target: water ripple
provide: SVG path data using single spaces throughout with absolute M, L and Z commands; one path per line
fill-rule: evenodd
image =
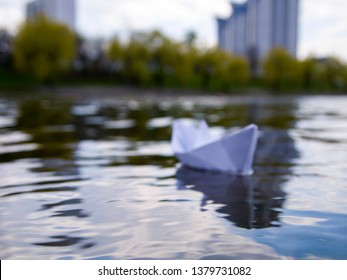
M 42 193 L 60 192 L 72 192 L 77 190 L 79 188 L 73 187 L 57 187 L 55 188 L 45 188 L 32 190 L 28 191 L 16 192 L 6 194 L 1 196 L 2 197 L 18 196 L 19 195 L 25 194 Z
M 111 96 L 105 99 L 79 97 L 69 98 L 46 96 L 42 98 L 2 98 L 0 102 L 0 224 L 0 259 L 7 259 L 346 259 L 347 207 L 345 201 L 347 194 L 346 159 L 346 97 L 236 97 L 230 96 L 162 98 L 150 100 Z M 226 134 L 233 127 L 241 127 L 251 122 L 257 123 L 261 130 L 255 157 L 254 176 L 240 177 L 188 169 L 181 166 L 173 155 L 170 147 L 171 123 L 174 118 L 185 118 L 189 123 L 204 117 L 212 126 L 212 133 L 218 135 Z

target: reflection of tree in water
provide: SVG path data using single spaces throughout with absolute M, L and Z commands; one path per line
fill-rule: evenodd
M 82 220 L 89 217 L 89 213 L 87 213 L 83 207 L 84 199 L 80 198 L 79 188 L 69 186 L 74 182 L 83 181 L 79 174 L 79 170 L 75 156 L 75 149 L 78 139 L 74 123 L 74 117 L 71 111 L 71 104 L 62 100 L 44 100 L 34 99 L 22 101 L 19 106 L 19 113 L 17 119 L 17 128 L 31 136 L 30 142 L 37 144 L 37 148 L 32 150 L 19 153 L 12 154 L 13 159 L 24 158 L 38 159 L 41 163 L 41 167 L 35 167 L 32 172 L 48 173 L 51 179 L 30 184 L 30 190 L 25 192 L 11 193 L 14 195 L 27 193 L 34 194 L 45 194 L 45 200 L 37 200 L 41 207 L 38 211 L 44 211 L 54 224 L 57 219 L 66 219 L 70 218 L 77 228 L 78 224 L 77 219 Z M 75 236 L 75 233 L 66 229 L 63 235 L 57 235 L 55 230 L 48 231 L 37 237 L 42 239 L 42 242 L 32 243 L 33 245 L 40 246 L 55 247 L 78 246 L 82 249 L 88 248 L 95 245 L 90 238 Z M 64 193 L 65 197 L 59 194 Z M 61 228 L 59 234 L 63 232 Z
M 204 197 L 202 201 L 202 207 L 209 201 L 213 203 L 222 205 L 217 211 L 220 213 L 227 214 L 225 218 L 233 222 L 236 226 L 244 228 L 263 228 L 280 226 L 279 217 L 286 195 L 282 188 L 288 177 L 291 173 L 292 161 L 294 158 L 298 157 L 298 153 L 294 146 L 294 142 L 288 132 L 295 120 L 292 112 L 293 106 L 290 104 L 282 104 L 278 105 L 269 105 L 261 108 L 262 110 L 253 105 L 250 108 L 249 114 L 244 115 L 246 119 L 239 118 L 239 123 L 243 122 L 247 123 L 247 119 L 252 118 L 253 122 L 259 124 L 261 132 L 255 157 L 255 174 L 250 177 L 243 177 L 199 171 L 184 167 L 178 170 L 177 175 L 179 187 L 194 186 L 190 189 L 204 193 Z M 227 122 L 225 119 L 218 122 Z
M 17 127 L 21 130 L 32 136 L 30 141 L 39 145 L 36 149 L 15 154 L 11 157 L 26 158 L 37 158 L 41 160 L 43 166 L 35 171 L 54 171 L 62 175 L 76 175 L 78 172 L 74 162 L 74 145 L 77 139 L 72 123 L 73 117 L 70 112 L 70 104 L 65 102 L 54 102 L 50 100 L 29 99 L 21 102 L 19 109 L 19 114 L 17 120 Z

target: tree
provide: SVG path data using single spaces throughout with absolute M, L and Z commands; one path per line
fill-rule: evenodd
M 251 75 L 249 66 L 246 59 L 240 56 L 235 56 L 231 58 L 231 59 L 228 66 L 229 80 L 229 81 L 232 85 L 237 86 L 244 85 L 248 83 Z
M 175 44 L 172 56 L 174 61 L 172 63 L 173 67 L 173 71 L 175 82 L 181 85 L 186 85 L 193 80 L 194 76 L 194 65 L 197 58 L 197 50 L 192 46 L 184 44 Z
M 212 54 L 213 68 L 214 68 L 213 75 L 214 80 L 215 80 L 220 88 L 226 90 L 230 87 L 230 79 L 233 74 L 230 70 L 229 68 L 232 66 L 233 58 L 230 54 L 223 50 L 219 49 L 214 49 L 211 54 Z
M 114 39 L 113 39 L 110 44 L 108 51 L 108 58 L 113 62 L 117 62 L 121 61 L 122 56 L 123 52 L 123 48 L 121 44 L 118 40 Z
M 290 88 L 297 87 L 299 83 L 301 75 L 300 72 L 300 67 L 298 61 L 293 57 L 284 49 L 279 47 L 271 50 L 265 59 L 263 66 L 263 73 L 265 79 L 273 89 L 282 90 Z
M 175 49 L 174 44 L 171 40 L 164 35 L 158 31 L 155 31 L 149 34 L 147 43 L 151 53 L 151 65 L 153 73 L 154 80 L 156 84 L 160 85 L 164 85 L 166 75 L 173 71 L 172 67 L 173 61 L 173 54 L 176 53 Z
M 232 55 L 220 49 L 216 48 L 210 48 L 199 54 L 197 61 L 197 68 L 202 80 L 202 85 L 204 88 L 213 89 L 216 87 L 220 89 L 227 90 L 232 86 L 237 86 L 242 85 L 249 81 L 250 73 L 249 67 L 246 60 L 241 57 L 232 56 Z
M 201 85 L 203 88 L 210 89 L 212 80 L 215 75 L 216 69 L 216 60 L 218 60 L 219 54 L 219 50 L 216 48 L 211 48 L 213 49 L 208 49 L 201 52 L 198 56 L 196 64 L 196 68 L 198 73 L 201 77 Z
M 34 19 L 24 23 L 15 39 L 14 46 L 14 56 L 16 68 L 20 71 L 32 73 L 41 81 L 48 82 L 52 81 L 58 74 L 68 69 L 75 54 L 75 35 L 67 26 L 50 20 L 41 15 Z
M 344 77 L 345 67 L 342 63 L 341 61 L 334 57 L 328 57 L 324 59 L 323 59 L 320 64 L 320 73 L 321 77 L 320 78 L 324 86 L 328 89 L 343 89 L 345 85 Z
M 123 76 L 126 81 L 131 84 L 140 85 L 146 85 L 150 79 L 149 65 L 150 57 L 150 52 L 147 46 L 144 44 L 143 39 L 144 33 L 136 33 L 132 35 L 132 36 L 130 41 L 124 49 L 121 57 L 121 61 L 123 68 Z
M 315 88 L 316 85 L 317 87 L 318 77 L 318 64 L 316 60 L 312 57 L 308 57 L 303 61 L 301 63 L 302 83 L 302 84 L 304 88 L 309 90 Z

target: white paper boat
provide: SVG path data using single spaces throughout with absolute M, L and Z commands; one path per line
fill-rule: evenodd
M 199 169 L 224 172 L 240 175 L 248 175 L 252 174 L 252 167 L 254 154 L 258 137 L 258 129 L 256 125 L 252 124 L 235 132 L 229 134 L 221 138 L 217 138 L 212 136 L 205 121 L 200 121 L 197 127 L 186 123 L 182 120 L 175 120 L 173 124 L 173 129 L 171 142 L 173 151 L 175 155 L 181 162 L 184 165 Z

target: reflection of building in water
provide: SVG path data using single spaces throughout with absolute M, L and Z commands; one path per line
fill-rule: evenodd
M 31 19 L 39 14 L 43 14 L 49 18 L 56 21 L 63 23 L 69 26 L 73 31 L 75 28 L 75 20 L 76 22 L 75 9 L 76 9 L 75 0 L 37 0 L 28 3 L 26 7 L 27 19 Z
M 218 19 L 218 31 L 219 47 L 234 54 L 246 56 L 251 60 L 258 60 L 265 56 L 272 47 L 280 46 L 285 48 L 294 56 L 296 56 L 297 48 L 298 12 L 298 0 L 249 0 L 245 3 L 241 4 L 231 3 L 232 7 L 232 15 L 226 19 Z
M 284 195 L 279 185 L 277 190 L 267 188 L 254 190 L 249 177 L 245 176 L 236 176 L 219 173 L 213 173 L 195 170 L 187 167 L 181 167 L 176 174 L 178 181 L 178 186 L 184 188 L 189 185 L 193 185 L 192 190 L 198 191 L 204 194 L 201 204 L 202 211 L 204 206 L 210 202 L 223 205 L 216 211 L 227 215 L 225 218 L 233 222 L 236 226 L 249 229 L 254 228 L 263 228 L 273 226 L 277 226 L 278 216 L 280 212 L 277 208 L 280 208 L 284 200 Z M 278 199 L 280 197 L 283 199 Z

